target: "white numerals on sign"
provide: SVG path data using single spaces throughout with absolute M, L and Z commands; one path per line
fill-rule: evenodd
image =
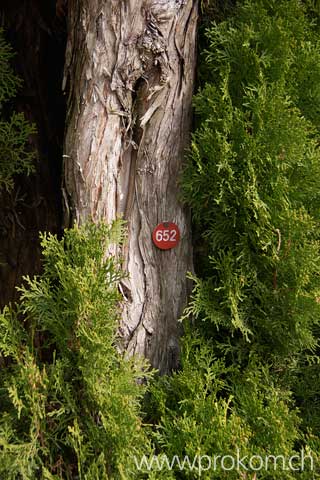
M 163 241 L 166 242 L 170 241 L 171 242 L 175 242 L 176 240 L 176 234 L 177 234 L 176 230 L 158 230 L 156 233 L 156 240 L 159 242 Z

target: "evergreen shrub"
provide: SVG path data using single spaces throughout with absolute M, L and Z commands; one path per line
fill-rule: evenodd
M 215 356 L 213 341 L 205 340 L 191 330 L 184 338 L 182 347 L 181 370 L 168 377 L 158 378 L 150 388 L 151 396 L 148 401 L 149 411 L 156 424 L 153 435 L 159 462 L 167 465 L 165 459 L 169 459 L 173 468 L 168 468 L 168 473 L 177 479 L 219 479 L 237 480 L 241 478 L 251 480 L 256 478 L 268 480 L 283 479 L 292 480 L 297 478 L 302 479 L 319 478 L 319 438 L 314 435 L 305 435 L 300 428 L 301 420 L 290 391 L 276 382 L 272 370 L 253 355 L 245 370 L 237 365 L 227 366 L 224 360 Z M 289 462 L 291 457 L 295 458 L 291 470 Z M 272 456 L 279 456 L 278 461 L 272 462 Z M 303 463 L 302 458 L 309 455 L 309 459 Z M 172 461 L 177 456 L 181 462 Z M 237 464 L 238 459 L 244 460 Z
M 208 79 L 194 99 L 198 126 L 193 136 L 190 161 L 185 171 L 183 185 L 185 198 L 192 207 L 195 228 L 201 244 L 200 269 L 196 278 L 193 297 L 188 313 L 202 320 L 212 322 L 212 335 L 242 337 L 266 354 L 284 358 L 306 349 L 315 349 L 318 339 L 315 333 L 320 320 L 319 285 L 319 217 L 320 152 L 318 145 L 320 110 L 320 47 L 318 31 L 306 16 L 302 3 L 296 0 L 285 1 L 259 0 L 254 2 L 247 1 L 240 5 L 229 20 L 212 26 L 207 32 L 208 46 L 205 56 Z
M 118 222 L 110 226 L 88 224 L 82 227 L 66 230 L 62 241 L 52 234 L 44 234 L 41 241 L 44 259 L 43 274 L 32 279 L 26 277 L 26 285 L 20 288 L 22 301 L 17 306 L 6 307 L 0 317 L 0 478 L 8 480 L 61 479 L 101 480 L 111 478 L 130 478 L 132 455 L 148 451 L 150 443 L 141 425 L 140 404 L 145 391 L 145 380 L 149 378 L 146 362 L 135 358 L 125 359 L 116 347 L 119 303 L 120 299 L 117 284 L 124 275 L 118 260 L 106 253 L 114 244 L 122 241 L 122 227 Z

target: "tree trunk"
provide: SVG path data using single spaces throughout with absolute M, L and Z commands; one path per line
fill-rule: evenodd
M 120 216 L 127 220 L 128 238 L 123 253 L 124 267 L 130 274 L 120 287 L 124 298 L 122 320 L 120 329 L 128 353 L 142 354 L 151 360 L 151 364 L 164 373 L 178 366 L 178 319 L 186 303 L 188 292 L 187 271 L 192 269 L 192 256 L 189 213 L 180 202 L 178 185 L 190 128 L 192 95 L 196 52 L 195 41 L 197 14 L 197 0 L 70 0 L 64 86 L 68 94 L 68 102 L 64 154 L 64 172 L 65 226 L 75 221 L 79 224 L 88 219 L 111 221 Z M 164 221 L 174 221 L 180 229 L 181 239 L 177 247 L 165 251 L 159 250 L 152 242 L 152 232 L 155 226 Z

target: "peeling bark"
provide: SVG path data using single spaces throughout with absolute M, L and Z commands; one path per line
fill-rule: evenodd
M 66 123 L 63 194 L 65 201 L 65 226 L 74 221 L 81 223 L 87 219 L 111 221 L 122 215 L 128 222 L 128 240 L 124 252 L 124 267 L 130 275 L 120 286 L 124 298 L 122 320 L 120 328 L 125 346 L 129 353 L 144 354 L 163 374 L 178 366 L 178 319 L 187 301 L 188 287 L 185 273 L 192 268 L 192 257 L 189 214 L 180 202 L 178 182 L 188 141 L 191 116 L 191 101 L 194 77 L 197 0 L 69 0 L 68 39 L 66 55 L 64 86 L 68 94 L 68 109 Z M 182 240 L 175 249 L 160 252 L 152 243 L 151 234 L 154 227 L 162 221 L 173 221 L 179 225 Z

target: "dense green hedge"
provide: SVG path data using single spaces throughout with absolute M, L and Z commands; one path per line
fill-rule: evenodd
M 206 54 L 207 69 L 211 79 L 200 91 L 195 99 L 198 127 L 193 137 L 192 158 L 184 177 L 185 196 L 191 205 L 196 226 L 202 233 L 205 263 L 194 297 L 193 312 L 210 320 L 214 325 L 226 328 L 232 333 L 239 330 L 250 340 L 264 346 L 271 353 L 291 353 L 306 347 L 314 347 L 317 340 L 313 334 L 319 318 L 319 304 L 316 300 L 319 293 L 319 201 L 320 159 L 317 124 L 320 118 L 320 48 L 318 36 L 305 16 L 300 2 L 256 1 L 239 8 L 234 18 L 208 30 L 209 49 Z

